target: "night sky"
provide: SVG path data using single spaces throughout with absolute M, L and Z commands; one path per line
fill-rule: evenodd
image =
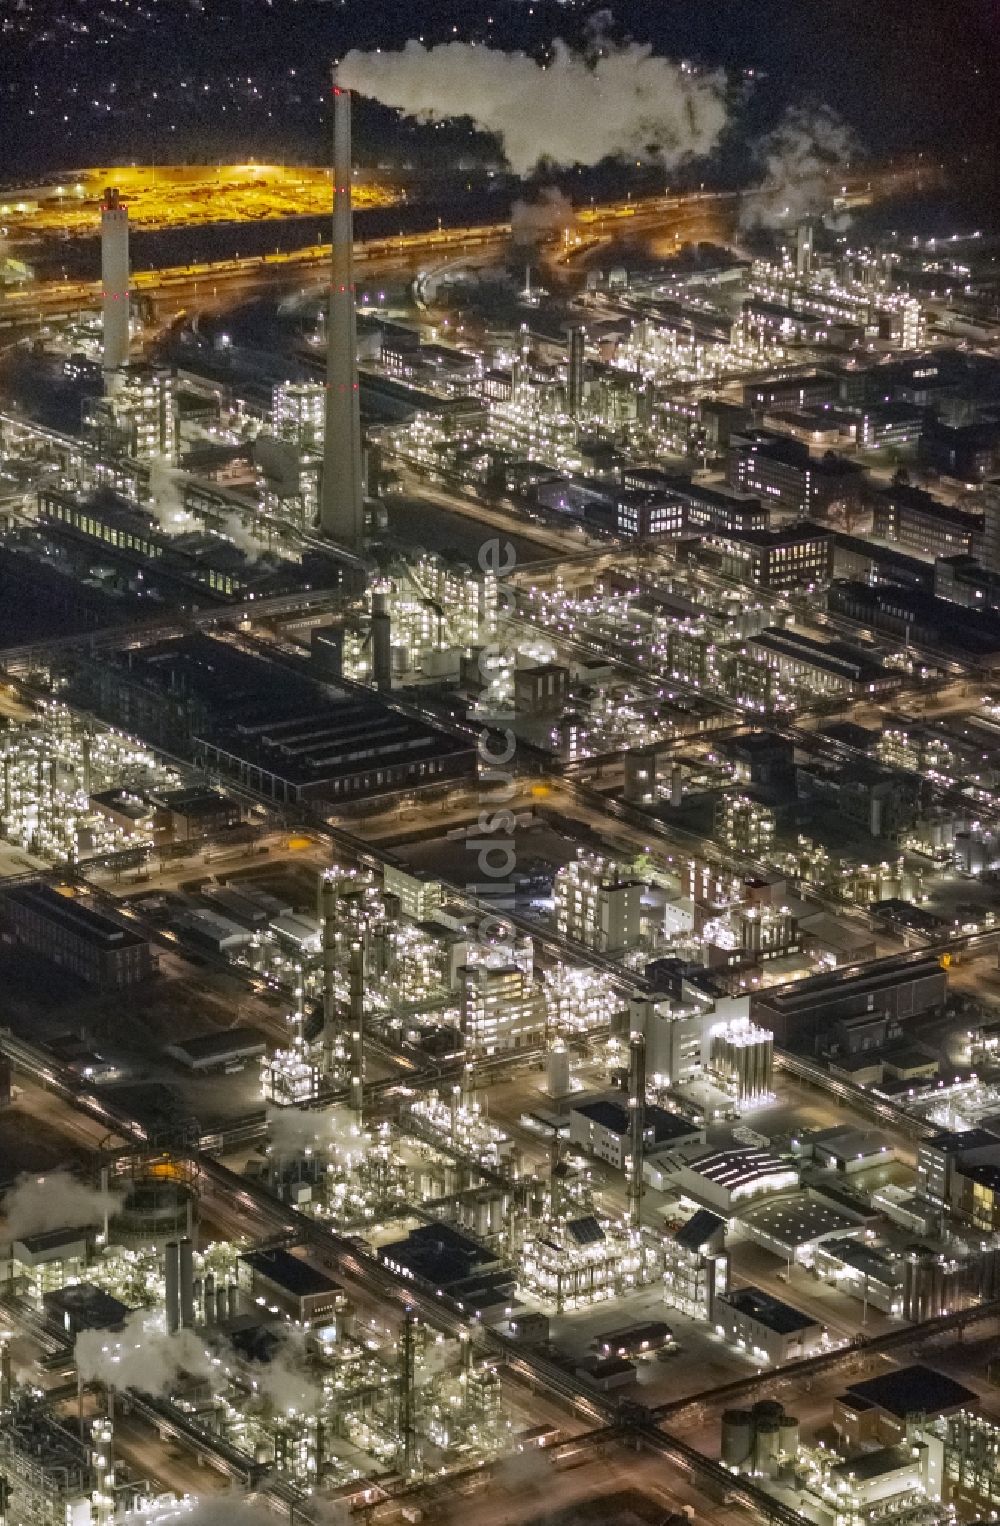
M 558 34 L 577 41 L 599 5 L 520 0 L 394 0 L 381 6 L 366 0 L 27 0 L 0 11 L 0 178 L 114 159 L 292 157 L 317 159 L 324 149 L 322 83 L 328 58 L 352 47 L 396 46 L 416 32 L 431 42 L 457 37 L 536 51 Z M 1000 0 L 616 0 L 612 33 L 649 41 L 666 53 L 767 75 L 755 85 L 746 129 L 755 132 L 792 100 L 825 101 L 849 120 L 874 155 L 912 148 L 968 155 L 988 166 L 1000 140 Z M 371 161 L 421 158 L 427 135 L 375 107 L 361 108 L 358 125 L 359 152 Z M 456 153 L 468 151 L 472 138 L 458 130 L 449 140 Z

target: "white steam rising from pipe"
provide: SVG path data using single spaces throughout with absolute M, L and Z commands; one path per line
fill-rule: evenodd
M 254 1363 L 246 1369 L 259 1394 L 267 1399 L 275 1410 L 283 1415 L 317 1413 L 323 1402 L 322 1387 L 308 1372 L 309 1356 L 304 1333 L 289 1331 L 269 1361 Z
M 508 53 L 456 41 L 431 48 L 412 40 L 400 52 L 350 52 L 338 67 L 342 84 L 423 121 L 468 117 L 482 130 L 500 137 L 509 166 L 518 174 L 528 174 L 538 163 L 593 165 L 608 157 L 659 160 L 667 169 L 713 152 L 728 121 L 725 78 L 721 71 L 703 74 L 653 54 L 650 45 L 603 43 L 598 58 L 576 52 L 557 39 L 549 62 L 541 64 L 522 52 Z
M 188 1328 L 167 1335 L 163 1312 L 140 1309 L 130 1315 L 120 1332 L 87 1329 L 77 1336 L 73 1355 L 83 1382 L 97 1381 L 119 1390 L 130 1387 L 157 1397 L 168 1396 L 185 1373 L 204 1380 L 218 1372 L 218 1364 L 200 1336 Z
M 3 1211 L 6 1222 L 5 1237 L 12 1240 L 52 1230 L 102 1226 L 105 1218 L 114 1214 L 122 1203 L 122 1194 L 95 1188 L 78 1180 L 68 1170 L 57 1170 L 44 1176 L 22 1175 L 3 1199 Z
M 558 188 L 550 186 L 542 188 L 536 199 L 528 200 L 519 198 L 513 204 L 511 212 L 512 237 L 515 244 L 522 245 L 538 243 L 546 236 L 576 226 L 576 215 L 572 203 Z
M 760 193 L 744 201 L 741 217 L 744 227 L 757 223 L 768 227 L 793 226 L 798 220 L 828 210 L 832 196 L 839 188 L 835 181 L 862 148 L 852 129 L 828 106 L 810 110 L 800 107 L 791 107 L 775 129 L 758 143 L 756 155 L 765 172 L 764 185 Z
M 168 535 L 177 535 L 201 528 L 201 521 L 185 507 L 182 488 L 184 475 L 162 458 L 155 458 L 150 461 L 149 478 L 150 496 L 148 506 L 160 529 Z
M 371 1146 L 371 1136 L 357 1131 L 353 1115 L 344 1107 L 335 1107 L 319 1110 L 272 1106 L 267 1109 L 267 1135 L 271 1153 L 277 1157 L 302 1155 L 307 1151 L 334 1150 L 339 1156 L 356 1158 L 367 1153 Z

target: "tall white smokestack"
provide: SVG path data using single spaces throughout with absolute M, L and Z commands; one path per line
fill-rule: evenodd
M 101 209 L 103 344 L 102 364 L 107 388 L 114 388 L 117 373 L 129 362 L 129 229 L 127 208 L 121 203 L 118 188 L 108 187 L 105 191 Z
M 364 538 L 364 504 L 353 259 L 351 112 L 350 91 L 340 85 L 334 70 L 332 88 L 334 112 L 334 185 L 331 275 L 327 333 L 327 366 L 324 458 L 320 514 L 321 533 L 353 549 L 361 548 Z

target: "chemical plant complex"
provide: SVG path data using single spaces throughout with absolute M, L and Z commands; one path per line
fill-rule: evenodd
M 355 207 L 403 205 L 402 191 L 358 182 L 347 75 L 332 76 L 330 173 L 302 172 L 308 213 L 333 219 L 307 248 L 139 267 L 131 199 L 169 225 L 211 223 L 211 195 L 246 219 L 299 183 L 289 169 L 166 175 L 155 195 L 138 169 L 10 194 L 0 305 L 0 1526 L 177 1521 L 620 1523 L 919 1526 L 995 1521 L 1000 1501 L 1000 338 L 995 241 L 862 234 L 865 213 L 928 189 L 942 170 L 916 161 L 825 172 L 807 215 L 764 228 L 746 218 L 757 192 L 663 191 L 503 217 L 356 236 Z M 32 268 L 33 247 L 63 226 L 83 275 Z

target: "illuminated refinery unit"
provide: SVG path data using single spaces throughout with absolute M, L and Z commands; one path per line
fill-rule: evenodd
M 1000 1450 L 1000 1044 L 995 1009 L 1000 854 L 1000 424 L 994 270 L 972 237 L 936 249 L 839 225 L 851 208 L 924 184 L 920 164 L 819 175 L 813 212 L 747 223 L 737 193 L 636 191 L 611 207 L 552 206 L 525 248 L 524 217 L 459 230 L 352 162 L 352 54 L 331 81 L 332 165 L 97 169 L 0 198 L 13 241 L 64 233 L 88 279 L 0 284 L 0 322 L 13 331 L 0 399 L 0 1498 L 0 1526 L 272 1518 L 296 1523 L 508 1520 L 753 1518 L 767 1526 L 966 1526 L 996 1517 Z M 332 243 L 149 272 L 141 239 L 158 228 L 253 221 L 332 212 Z M 354 213 L 398 200 L 400 233 L 354 240 Z

